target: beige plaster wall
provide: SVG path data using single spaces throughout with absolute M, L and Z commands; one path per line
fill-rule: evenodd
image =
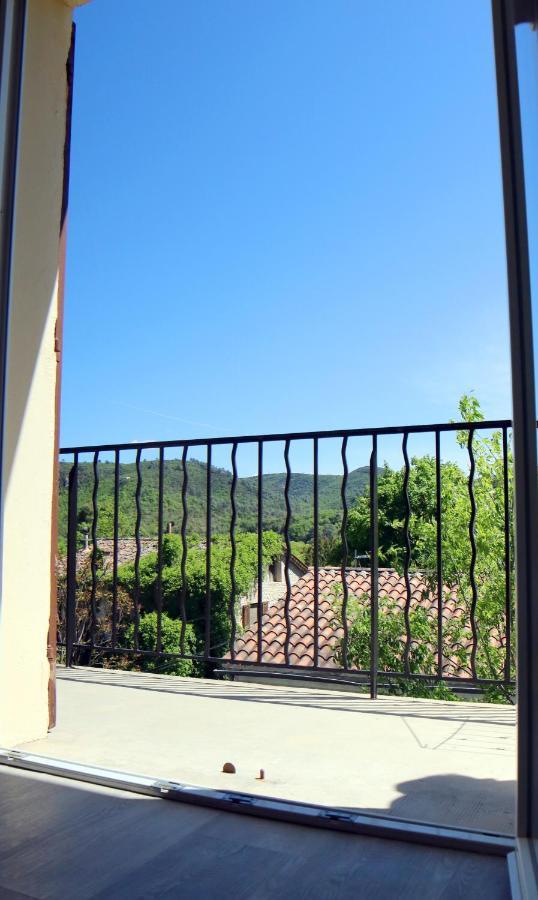
M 54 332 L 57 313 L 58 257 L 66 108 L 66 63 L 70 42 L 72 11 L 60 0 L 28 0 L 21 120 L 10 319 L 3 483 L 4 487 L 2 531 L 0 621 L 0 745 L 7 746 L 45 736 L 48 724 L 48 665 L 46 652 L 50 605 L 51 517 L 54 487 L 53 483 L 56 362 L 54 348 Z

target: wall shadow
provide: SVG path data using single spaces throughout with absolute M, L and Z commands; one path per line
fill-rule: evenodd
M 351 812 L 385 816 L 442 826 L 467 828 L 513 836 L 515 829 L 515 814 L 516 782 L 512 780 L 503 781 L 490 778 L 481 779 L 457 774 L 442 774 L 402 782 L 396 786 L 401 795 L 387 808 L 346 808 Z

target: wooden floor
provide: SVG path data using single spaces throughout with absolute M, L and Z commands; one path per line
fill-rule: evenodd
M 510 897 L 505 859 L 451 851 L 297 826 L 184 805 L 37 774 L 0 768 L 0 900 L 23 900 L 27 898 L 70 900 L 89 898 L 167 900 L 272 898 L 306 898 L 310 900 L 336 898 L 446 898 L 487 898 L 491 900 Z

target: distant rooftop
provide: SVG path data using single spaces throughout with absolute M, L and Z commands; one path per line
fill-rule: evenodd
M 294 584 L 291 590 L 289 608 L 291 631 L 289 646 L 289 665 L 311 667 L 314 662 L 314 570 L 311 566 L 305 575 Z M 344 635 L 340 622 L 341 598 L 334 597 L 335 587 L 342 586 L 341 569 L 336 567 L 320 567 L 319 575 L 319 666 L 328 669 L 341 667 L 334 657 Z M 262 620 L 263 663 L 285 664 L 286 621 L 285 616 L 285 603 L 286 585 L 282 584 L 282 598 L 268 609 Z M 405 578 L 392 568 L 379 568 L 379 597 L 391 599 L 403 610 L 407 597 Z M 433 618 L 437 619 L 437 595 L 431 589 L 424 574 L 418 572 L 410 575 L 411 591 L 411 610 L 421 605 Z M 371 570 L 366 568 L 348 568 L 345 572 L 349 595 L 369 601 L 371 586 Z M 237 638 L 235 646 L 235 662 L 257 662 L 257 626 L 253 625 Z M 464 611 L 454 590 L 444 588 L 443 617 L 444 621 L 463 615 Z M 455 660 L 447 658 L 443 663 L 446 675 L 458 674 Z

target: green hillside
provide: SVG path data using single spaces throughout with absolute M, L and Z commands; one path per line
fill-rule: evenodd
M 296 540 L 310 541 L 313 528 L 313 475 L 296 473 L 291 476 L 290 489 L 291 520 L 290 537 Z M 205 534 L 206 508 L 206 464 L 191 459 L 187 464 L 188 479 L 187 498 L 189 533 Z M 319 509 L 320 535 L 333 536 L 340 527 L 342 514 L 341 495 L 341 475 L 319 475 Z M 142 511 L 141 536 L 154 537 L 157 531 L 159 466 L 156 460 L 141 461 L 141 505 Z M 286 515 L 284 496 L 286 473 L 264 475 L 263 480 L 263 529 L 282 532 Z M 180 460 L 166 460 L 164 474 L 164 524 L 174 522 L 173 531 L 179 532 L 182 520 L 182 465 Z M 137 479 L 135 463 L 122 463 L 120 469 L 119 533 L 123 537 L 134 536 L 136 516 L 135 495 Z M 228 470 L 212 467 L 212 526 L 214 534 L 229 530 L 231 511 L 230 494 L 232 475 Z M 99 483 L 97 496 L 98 516 L 98 537 L 112 537 L 113 516 L 114 464 L 110 462 L 101 462 L 98 468 Z M 238 478 L 236 492 L 237 530 L 255 531 L 257 526 L 257 503 L 258 477 Z M 78 496 L 79 528 L 81 532 L 91 526 L 92 516 L 93 468 L 92 463 L 80 463 Z M 369 474 L 368 466 L 349 472 L 346 496 L 350 506 L 367 489 Z M 70 463 L 60 463 L 60 537 L 65 539 L 67 532 L 67 492 Z

